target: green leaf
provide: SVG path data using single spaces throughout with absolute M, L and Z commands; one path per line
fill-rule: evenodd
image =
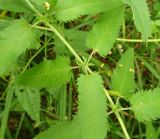
M 135 87 L 134 74 L 134 50 L 135 49 L 131 48 L 129 49 L 124 53 L 122 57 L 117 64 L 115 70 L 114 69 L 113 74 L 111 78 L 112 86 L 112 90 L 119 91 L 119 93 L 123 96 L 127 98 L 131 96 L 131 90 L 132 92 Z
M 142 39 L 145 41 L 147 41 L 148 37 L 150 37 L 151 33 L 151 23 L 149 11 L 147 5 L 146 0 L 121 0 L 130 6 L 131 8 L 132 9 L 134 22 L 139 32 L 141 32 L 142 36 Z
M 100 55 L 105 56 L 110 51 L 114 44 L 118 35 L 120 28 L 122 24 L 124 13 L 124 8 L 122 4 L 121 7 L 120 7 L 116 9 L 111 10 L 104 13 L 93 27 L 92 31 L 88 34 L 87 41 L 87 47 L 92 49 L 100 54 Z M 119 3 L 121 2 L 116 2 Z
M 76 52 L 78 52 L 78 54 L 82 54 L 80 53 L 88 50 L 88 48 L 83 44 L 85 44 L 85 40 L 87 33 L 82 31 L 76 30 L 64 30 L 64 36 L 71 45 Z M 59 39 L 55 39 L 55 48 L 56 54 L 62 55 L 66 54 L 68 55 L 72 53 L 68 50 L 68 49 Z
M 27 5 L 24 0 L 0 0 L 0 9 L 11 11 L 16 12 L 22 12 L 29 13 L 33 11 L 27 6 Z
M 83 15 L 94 14 L 100 13 L 106 11 L 108 11 L 112 9 L 116 9 L 119 8 L 120 1 L 118 0 L 97 0 L 99 1 L 95 0 L 58 0 L 57 5 L 55 9 L 55 15 L 57 18 L 58 19 L 64 21 L 68 21 L 73 20 Z
M 83 139 L 104 139 L 106 135 L 108 126 L 107 123 L 106 110 L 107 102 L 106 104 L 106 99 L 104 91 L 103 81 L 101 77 L 98 73 L 93 73 L 90 75 L 82 75 L 82 73 L 78 79 L 78 83 L 79 99 L 78 106 L 79 110 L 77 115 L 77 119 L 79 123 L 79 128 Z
M 22 107 L 32 119 L 33 120 L 34 120 L 38 123 L 40 120 L 40 92 L 38 90 L 29 88 L 25 87 L 27 88 L 21 88 L 17 87 L 15 91 L 16 97 L 17 95 L 18 100 L 20 103 Z
M 79 126 L 78 123 L 72 122 L 61 122 L 57 123 L 56 125 L 54 125 L 48 129 L 48 130 L 41 133 L 34 138 L 35 139 L 82 139 L 80 133 L 78 126 Z
M 152 126 L 152 122 L 147 122 L 146 127 L 146 139 L 158 139 L 158 136 L 156 131 L 153 125 Z
M 136 118 L 140 121 L 149 121 L 154 120 L 158 118 L 160 118 L 160 88 L 155 88 L 154 90 L 142 91 L 137 92 L 137 93 L 132 95 L 130 99 L 130 102 Z
M 0 53 L 1 51 L 0 60 L 0 75 L 2 75 L 9 72 L 9 71 L 13 70 L 13 69 L 16 64 L 18 58 L 20 54 L 24 53 L 26 50 L 27 49 L 34 48 L 38 48 L 39 46 L 39 41 L 35 33 L 35 30 L 31 27 L 29 25 L 25 20 L 21 19 L 17 20 L 13 20 L 10 24 L 10 25 L 0 32 Z
M 63 85 L 67 83 L 70 79 L 72 74 L 71 73 L 71 68 L 69 64 L 69 59 L 65 57 L 59 57 L 55 59 L 57 60 L 52 61 L 48 60 L 43 62 L 32 68 L 21 74 L 16 77 L 15 82 L 17 85 L 28 86 L 28 87 L 41 89 L 46 87 L 50 87 L 53 86 L 59 88 Z

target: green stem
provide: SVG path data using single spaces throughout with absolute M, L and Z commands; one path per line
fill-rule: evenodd
M 35 25 L 29 25 L 32 27 L 43 30 L 47 31 L 51 31 L 52 33 L 52 29 L 45 27 L 43 27 Z
M 0 139 L 4 139 L 4 137 L 6 130 L 7 123 L 10 109 L 11 103 L 13 96 L 14 92 L 12 87 L 9 85 L 9 87 L 7 89 L 7 94 L 5 103 L 5 107 L 3 113 L 2 117 L 3 115 L 1 122 L 0 137 Z
M 142 43 L 142 42 L 146 43 L 146 42 L 140 39 L 127 39 L 121 38 L 117 38 L 117 41 L 124 42 L 129 42 L 134 43 L 135 41 L 135 43 L 139 42 Z M 160 39 L 149 39 L 146 41 L 151 43 L 152 42 L 160 42 Z
M 53 32 L 58 36 L 61 41 L 65 44 L 70 51 L 82 65 L 83 64 L 85 63 L 83 61 L 80 57 L 75 51 L 72 47 L 64 38 L 51 24 L 47 22 L 46 21 L 46 25 L 48 25 L 48 26 L 52 31 Z
M 93 50 L 90 55 L 87 61 L 87 64 L 85 65 L 88 65 L 91 59 L 95 52 L 94 50 Z
M 118 120 L 125 135 L 126 139 L 130 139 L 129 135 L 127 131 L 124 123 L 121 117 L 119 112 L 117 111 L 114 112 Z M 107 97 L 110 103 L 113 110 L 116 110 L 117 109 L 112 99 L 107 90 L 104 90 Z
M 130 107 L 126 107 L 128 108 L 122 108 L 118 109 L 118 111 L 122 111 L 131 110 L 133 109 Z
M 122 108 L 116 110 L 118 111 L 122 111 L 131 110 L 133 109 L 130 107 L 126 108 Z M 115 112 L 113 110 L 109 112 L 108 115 L 112 114 L 113 113 Z
M 0 100 L 3 100 L 5 96 L 6 95 L 10 85 L 8 85 L 8 87 L 6 89 L 3 93 L 1 97 L 0 96 Z M 9 84 L 10 84 L 10 83 L 9 82 Z
M 16 132 L 15 139 L 19 139 L 18 138 L 20 131 L 22 125 L 24 120 L 25 114 L 25 112 L 23 112 L 23 113 L 20 120 L 18 128 Z

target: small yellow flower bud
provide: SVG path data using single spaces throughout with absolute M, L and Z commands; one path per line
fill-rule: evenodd
M 135 72 L 134 69 L 130 68 L 129 71 L 134 73 Z
M 50 8 L 50 4 L 47 2 L 46 3 L 45 1 L 44 6 L 48 11 Z

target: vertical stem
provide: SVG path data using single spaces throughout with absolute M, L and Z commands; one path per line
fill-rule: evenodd
M 143 135 L 142 130 L 141 125 L 142 124 L 138 123 L 139 131 L 139 139 L 143 139 L 142 133 Z
M 0 139 L 4 139 L 5 134 L 6 130 L 7 123 L 10 109 L 11 103 L 13 96 L 14 92 L 12 87 L 9 85 L 9 87 L 7 91 L 6 101 L 5 102 L 5 106 L 2 116 L 1 124 L 0 135 Z
M 121 117 L 119 112 L 117 111 L 115 111 L 115 114 L 118 120 L 125 135 L 126 139 L 130 139 L 129 135 L 127 131 L 123 121 Z M 116 107 L 112 99 L 107 91 L 108 90 L 104 90 L 107 97 L 110 103 L 113 110 L 116 110 Z
M 62 89 L 60 91 L 59 98 L 58 102 L 60 102 L 58 108 L 59 106 L 59 113 L 60 119 L 61 121 L 65 121 L 66 113 L 66 86 L 62 87 Z
M 16 132 L 15 139 L 18 139 L 19 134 L 22 124 L 24 120 L 25 114 L 25 112 L 23 112 L 20 120 L 18 128 Z
M 140 67 L 139 67 L 137 59 L 135 59 L 135 63 L 137 71 L 138 83 L 139 89 L 142 90 L 143 88 L 143 84 L 141 74 Z

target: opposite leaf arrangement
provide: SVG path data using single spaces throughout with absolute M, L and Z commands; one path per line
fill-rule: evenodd
M 141 75 L 138 60 L 142 62 L 155 78 L 160 79 L 159 72 L 135 51 L 134 45 L 126 45 L 124 53 L 120 45 L 125 45 L 126 39 L 116 38 L 120 36 L 124 37 L 125 23 L 125 17 L 128 12 L 133 13 L 134 26 L 138 29 L 134 31 L 142 36 L 140 42 L 145 42 L 147 46 L 152 33 L 151 22 L 148 6 L 145 0 L 56 0 L 0 0 L 0 10 L 9 11 L 0 21 L 0 75 L 2 79 L 7 82 L 6 89 L 0 99 L 5 101 L 5 105 L 0 116 L 1 122 L 0 135 L 0 139 L 8 138 L 7 133 L 7 123 L 11 111 L 18 111 L 27 116 L 36 123 L 35 126 L 39 130 L 33 138 L 38 139 L 104 139 L 107 137 L 115 138 L 111 134 L 117 134 L 109 130 L 117 125 L 117 119 L 123 133 L 116 133 L 122 138 L 130 139 L 131 135 L 126 126 L 125 114 L 130 115 L 132 120 L 136 119 L 146 125 L 146 138 L 151 139 L 153 136 L 158 139 L 158 135 L 152 124 L 152 120 L 157 120 L 160 116 L 160 88 L 156 87 L 153 89 L 143 90 Z M 111 62 L 107 63 L 104 59 L 110 57 L 112 51 L 116 51 L 118 46 L 119 52 L 115 52 L 119 60 L 116 64 L 114 58 L 110 58 Z M 110 67 L 110 63 L 116 65 L 114 69 Z M 18 139 L 19 131 L 15 135 L 15 139 Z M 73 104 L 77 105 L 74 112 L 73 110 Z M 115 113 L 115 117 L 110 115 Z M 10 16 L 11 12 L 15 14 Z M 113 69 L 113 73 L 109 72 Z M 125 40 L 119 43 L 116 42 Z

